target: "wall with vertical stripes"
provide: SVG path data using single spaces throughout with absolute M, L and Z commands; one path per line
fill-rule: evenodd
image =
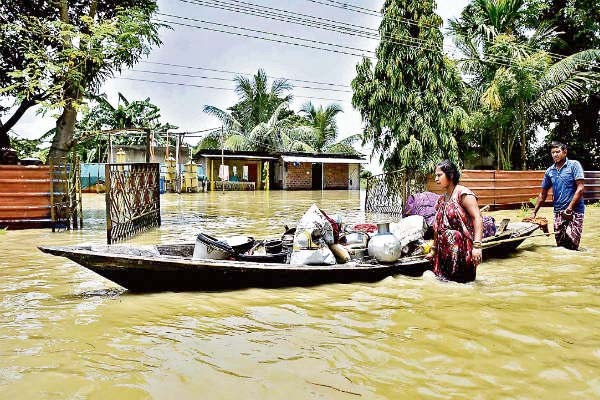
M 489 204 L 493 209 L 510 208 L 517 208 L 539 194 L 544 171 L 514 171 L 492 170 L 462 170 L 460 183 L 473 191 L 478 197 L 478 202 L 481 207 Z M 585 171 L 585 188 L 584 199 L 588 202 L 600 201 L 600 171 Z M 443 192 L 435 182 L 433 176 L 429 176 L 427 182 L 427 190 L 437 193 Z M 550 190 L 545 205 L 552 205 L 552 191 Z

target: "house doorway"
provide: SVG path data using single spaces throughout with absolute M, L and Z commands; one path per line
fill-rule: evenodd
M 322 188 L 322 182 L 323 178 L 322 174 L 323 170 L 322 163 L 313 163 L 312 166 L 312 189 L 315 190 L 321 190 Z
M 247 179 L 248 182 L 256 182 L 258 185 L 257 174 L 257 164 L 253 163 L 254 164 L 248 164 L 247 173 L 248 174 Z

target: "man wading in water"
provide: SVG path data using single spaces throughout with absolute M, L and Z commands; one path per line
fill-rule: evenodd
M 567 145 L 554 141 L 551 145 L 551 155 L 555 163 L 546 170 L 541 186 L 542 190 L 538 196 L 536 205 L 531 218 L 535 218 L 538 211 L 546 199 L 549 188 L 553 189 L 554 217 L 554 225 L 555 237 L 557 245 L 574 250 L 578 249 L 582 233 L 584 214 L 584 201 L 583 197 L 584 187 L 584 172 L 579 162 L 567 159 Z

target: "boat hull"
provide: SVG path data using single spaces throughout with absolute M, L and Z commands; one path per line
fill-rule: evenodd
M 312 286 L 330 283 L 375 282 L 390 276 L 400 274 L 411 276 L 421 276 L 425 270 L 430 268 L 430 262 L 424 259 L 418 259 L 386 265 L 366 265 L 346 264 L 330 266 L 316 266 L 245 262 L 224 260 L 198 260 L 170 258 L 159 256 L 153 258 L 129 256 L 116 256 L 112 254 L 97 254 L 91 251 L 64 247 L 39 247 L 47 253 L 68 258 L 102 276 L 133 292 L 188 291 L 217 291 L 250 288 L 275 288 L 301 286 Z
M 192 258 L 194 243 L 173 245 L 139 246 L 84 246 L 38 247 L 43 252 L 67 258 L 112 281 L 133 292 L 188 291 L 217 291 L 250 288 L 275 288 L 301 286 L 311 286 L 332 283 L 374 282 L 396 275 L 421 276 L 425 270 L 431 269 L 431 263 L 423 257 L 409 257 L 390 264 L 381 264 L 349 263 L 330 266 L 294 265 L 277 263 L 204 259 L 198 260 Z M 537 225 L 530 224 L 490 239 L 485 239 L 483 245 L 484 258 L 508 255 L 538 228 Z

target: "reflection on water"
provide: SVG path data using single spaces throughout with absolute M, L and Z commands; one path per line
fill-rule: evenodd
M 85 230 L 52 234 L 49 230 L 10 231 L 0 236 L 0 398 L 12 399 L 116 398 L 121 399 L 167 398 L 196 399 L 278 398 L 375 399 L 404 398 L 599 398 L 600 341 L 596 332 L 600 327 L 600 208 L 587 208 L 581 252 L 574 252 L 554 247 L 552 238 L 540 237 L 526 241 L 515 256 L 500 260 L 488 260 L 479 268 L 477 281 L 467 285 L 443 283 L 428 275 L 421 278 L 391 277 L 374 284 L 355 284 L 269 290 L 256 289 L 211 293 L 169 293 L 134 295 L 68 260 L 39 253 L 34 246 L 82 243 L 105 243 L 103 195 L 85 195 Z M 331 214 L 339 213 L 349 222 L 372 220 L 361 212 L 358 192 L 248 192 L 161 196 L 163 226 L 132 239 L 134 243 L 192 242 L 199 231 L 215 235 L 242 234 L 263 237 L 281 234 L 284 225 L 293 225 L 313 201 Z M 518 219 L 516 211 L 490 213 L 497 218 Z M 542 215 L 551 218 L 550 209 L 543 209 Z

